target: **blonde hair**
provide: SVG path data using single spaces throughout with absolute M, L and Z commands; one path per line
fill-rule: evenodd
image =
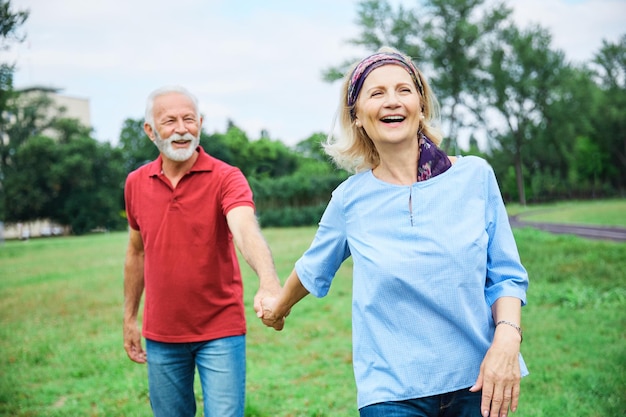
M 371 57 L 371 55 L 353 64 L 348 70 L 344 77 L 341 89 L 339 106 L 335 118 L 339 118 L 340 135 L 336 138 L 333 133 L 334 127 L 334 121 L 326 141 L 322 144 L 325 151 L 337 166 L 350 172 L 355 173 L 374 168 L 380 163 L 380 157 L 374 144 L 365 131 L 355 125 L 353 117 L 356 105 L 348 106 L 348 96 L 354 70 L 364 61 Z M 422 105 L 423 119 L 421 119 L 420 126 L 416 135 L 420 132 L 427 136 L 434 143 L 439 146 L 444 136 L 438 127 L 439 123 L 439 104 L 427 81 L 419 69 L 411 65 L 417 72 L 415 77 L 421 85 L 416 84 Z M 397 54 L 408 63 L 412 62 L 410 57 L 390 47 L 381 47 L 376 54 Z M 424 93 L 420 95 L 420 87 Z

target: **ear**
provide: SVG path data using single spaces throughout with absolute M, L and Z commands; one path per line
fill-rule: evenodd
M 154 132 L 152 126 L 148 123 L 144 123 L 144 131 L 151 141 L 154 141 L 155 139 Z

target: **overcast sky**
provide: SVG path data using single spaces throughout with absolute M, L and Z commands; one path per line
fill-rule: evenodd
M 147 95 L 155 88 L 169 84 L 184 85 L 198 96 L 205 129 L 208 133 L 225 131 L 228 118 L 245 130 L 251 140 L 258 139 L 263 128 L 269 131 L 270 137 L 292 145 L 317 132 L 328 132 L 337 105 L 339 85 L 326 83 L 321 78 L 322 70 L 362 55 L 363 51 L 348 44 L 347 40 L 356 36 L 360 29 L 355 25 L 357 0 L 173 0 L 12 0 L 14 9 L 30 9 L 30 16 L 23 28 L 27 35 L 27 41 L 12 48 L 2 59 L 17 62 L 14 87 L 45 86 L 59 88 L 62 94 L 89 99 L 92 125 L 97 139 L 116 144 L 125 118 L 142 118 Z M 603 39 L 614 42 L 626 31 L 626 0 L 507 0 L 514 9 L 514 17 L 522 28 L 533 22 L 549 29 L 553 36 L 553 47 L 564 50 L 569 60 L 586 61 L 599 49 Z M 395 0 L 413 8 L 417 1 Z

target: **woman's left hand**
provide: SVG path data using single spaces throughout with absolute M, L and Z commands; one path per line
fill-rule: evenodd
M 482 389 L 481 414 L 485 417 L 507 417 L 509 408 L 513 412 L 517 411 L 520 389 L 521 374 L 519 360 L 520 337 L 514 329 L 508 329 L 509 326 L 498 326 L 494 336 L 494 340 L 481 365 L 478 377 L 474 385 L 470 389 L 473 393 Z

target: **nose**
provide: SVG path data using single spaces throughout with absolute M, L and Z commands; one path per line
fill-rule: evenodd
M 392 91 L 393 92 L 389 92 L 386 96 L 385 105 L 389 107 L 395 107 L 399 106 L 399 102 L 400 102 L 399 98 L 396 92 Z
M 175 132 L 179 134 L 183 134 L 187 132 L 187 128 L 183 119 L 182 118 L 178 118 L 176 122 L 175 131 Z

